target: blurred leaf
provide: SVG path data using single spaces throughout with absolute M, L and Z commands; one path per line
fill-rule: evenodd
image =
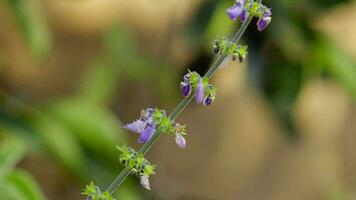
M 127 187 L 128 186 L 124 186 L 120 188 L 119 195 L 118 195 L 120 198 L 121 199 L 138 200 L 142 200 L 143 199 L 139 191 L 132 187 L 133 186 Z
M 58 103 L 52 106 L 51 110 L 55 116 L 56 116 L 73 131 L 84 145 L 93 151 L 100 154 L 102 156 L 109 156 L 113 159 L 116 159 L 116 155 L 115 146 L 125 141 L 121 130 L 121 126 L 115 115 L 102 105 L 98 105 L 80 98 L 73 98 Z
M 120 70 L 123 70 L 128 75 L 132 77 L 140 80 L 145 79 L 153 74 L 152 69 L 155 66 L 152 61 L 148 58 L 139 53 L 138 45 L 133 41 L 136 41 L 132 33 L 128 30 L 124 29 L 120 26 L 116 26 L 116 27 L 110 30 L 105 34 L 104 38 L 104 42 L 106 46 L 107 52 L 115 67 L 121 66 Z
M 212 41 L 218 36 L 222 36 L 226 35 L 228 36 L 232 36 L 234 30 L 235 30 L 237 24 L 239 24 L 235 21 L 230 20 L 227 16 L 226 11 L 226 9 L 232 5 L 232 2 L 226 1 L 218 1 L 216 8 L 215 8 L 211 17 L 208 25 L 205 32 L 204 31 L 204 36 L 206 48 L 209 52 L 212 52 Z
M 1 200 L 27 200 L 25 195 L 20 192 L 19 191 L 16 187 L 16 186 L 8 184 L 7 182 L 1 182 L 0 180 L 0 188 Z
M 26 145 L 21 139 L 13 137 L 7 137 L 0 145 L 0 177 L 12 170 L 16 165 L 23 157 L 25 155 L 26 149 Z
M 81 83 L 80 94 L 82 98 L 92 102 L 101 104 L 102 103 L 107 103 L 114 94 L 117 88 L 118 84 L 119 74 L 117 69 L 113 67 L 106 66 L 105 61 L 101 60 L 98 60 L 90 66 L 84 75 L 84 77 Z
M 220 12 L 219 9 L 216 9 L 217 5 L 221 2 L 223 2 L 223 1 L 207 0 L 203 3 L 202 3 L 199 9 L 190 21 L 190 23 L 186 30 L 187 37 L 188 35 L 190 39 L 190 42 L 199 43 L 204 42 L 201 40 L 205 39 L 203 36 L 207 28 L 208 27 L 212 17 L 214 15 L 214 11 L 219 12 Z M 225 3 L 221 3 L 224 4 L 227 2 L 228 1 L 224 1 Z
M 49 52 L 51 48 L 51 36 L 46 23 L 42 14 L 42 10 L 41 8 L 40 1 L 36 0 L 8 0 L 8 4 L 13 13 L 18 24 L 24 36 L 33 55 L 38 56 L 46 56 Z
M 319 40 L 316 45 L 314 52 L 313 57 L 310 58 L 315 65 L 323 67 L 324 70 L 335 79 L 339 81 L 353 96 L 355 99 L 356 97 L 356 62 L 341 49 L 333 44 L 328 40 L 324 38 Z
M 355 199 L 352 197 L 352 193 L 346 190 L 345 187 L 338 184 L 334 185 L 327 191 L 326 199 L 329 200 L 350 200 Z
M 84 153 L 81 148 L 76 139 L 69 131 L 66 127 L 61 124 L 53 119 L 50 114 L 46 113 L 41 113 L 34 116 L 33 123 L 34 128 L 38 133 L 43 141 L 44 145 L 48 148 L 51 154 L 56 158 L 65 166 L 74 171 L 79 175 L 85 174 L 85 166 L 84 168 L 86 162 L 85 158 Z
M 16 170 L 7 177 L 7 184 L 13 185 L 18 191 L 20 193 L 24 196 L 26 200 L 44 200 L 45 198 L 40 188 L 37 183 L 33 178 L 33 177 L 26 172 L 22 170 Z

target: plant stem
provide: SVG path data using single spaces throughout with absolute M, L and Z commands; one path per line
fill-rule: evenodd
M 106 190 L 112 194 L 116 191 L 116 190 L 123 182 L 130 173 L 130 169 L 126 166 Z M 193 99 L 195 95 L 191 95 L 191 96 L 183 99 L 177 106 L 169 116 L 169 117 L 172 121 L 176 119 L 179 115 L 188 105 Z M 208 78 L 209 79 L 214 75 L 219 68 L 219 66 L 226 60 L 224 59 L 228 59 L 228 55 L 222 54 L 224 55 L 219 55 L 216 60 L 212 66 L 204 76 Z M 157 132 L 153 134 L 153 135 L 142 147 L 139 152 L 145 155 L 149 150 L 155 143 L 163 133 L 161 132 Z M 252 20 L 254 18 L 250 16 L 248 20 L 244 23 L 241 26 L 238 30 L 234 37 L 233 36 L 232 42 L 236 43 L 238 42 Z M 260 3 L 261 1 L 262 0 L 257 1 Z

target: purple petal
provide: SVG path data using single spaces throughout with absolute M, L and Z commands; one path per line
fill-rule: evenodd
M 133 122 L 123 126 L 123 128 L 124 128 L 136 133 L 141 133 L 143 131 L 147 124 L 145 121 L 139 120 L 137 120 Z
M 155 124 L 150 124 L 148 125 L 147 125 L 145 129 L 139 134 L 141 134 L 137 142 L 140 143 L 144 143 L 148 141 L 152 136 L 156 130 L 155 128 Z
M 204 95 L 204 87 L 202 79 L 201 78 L 197 86 L 197 88 L 195 94 L 195 100 L 197 103 L 201 103 L 203 101 Z
M 141 112 L 140 119 L 143 121 L 151 121 L 149 120 L 152 116 L 152 112 L 153 113 L 155 109 L 151 108 L 147 108 L 146 110 L 142 110 Z
M 187 83 L 189 83 L 189 79 L 191 75 L 191 73 L 188 73 L 183 76 L 183 81 Z
M 148 176 L 144 175 L 140 177 L 140 183 L 142 187 L 148 190 L 151 190 L 149 181 Z
M 247 10 L 245 8 L 240 15 L 240 19 L 242 23 L 245 23 L 247 20 L 249 16 L 249 14 Z
M 186 148 L 186 141 L 184 137 L 180 134 L 176 134 L 175 139 L 176 144 L 181 148 Z
M 269 24 L 271 21 L 271 17 L 264 17 L 266 18 L 262 17 L 264 18 L 260 18 L 257 23 L 258 29 L 259 31 L 263 31 Z
M 263 18 L 270 17 L 272 15 L 271 10 L 270 8 L 266 8 L 265 12 L 263 14 Z
M 206 106 L 208 106 L 212 104 L 213 103 L 213 99 L 209 96 L 205 96 L 207 97 L 204 97 L 203 104 Z
M 243 6 L 240 6 L 236 4 L 235 5 L 227 9 L 226 11 L 230 19 L 231 19 L 235 21 L 241 13 L 243 8 Z
M 192 87 L 189 83 L 185 82 L 181 82 L 180 87 L 182 93 L 184 97 L 186 97 L 190 96 L 190 95 L 192 91 Z

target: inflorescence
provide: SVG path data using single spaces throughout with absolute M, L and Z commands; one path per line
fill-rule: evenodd
M 270 23 L 271 22 L 271 18 L 272 12 L 271 14 L 271 9 L 264 5 L 260 3 L 256 2 L 252 0 L 236 0 L 235 4 L 231 7 L 227 9 L 227 13 L 230 18 L 235 21 L 236 19 L 240 18 L 240 19 L 242 23 L 246 22 L 249 17 L 258 17 L 259 19 L 257 23 L 258 30 L 261 31 L 265 29 Z
M 212 85 L 209 83 L 209 79 L 205 77 L 201 77 L 197 72 L 191 72 L 189 71 L 185 76 L 184 74 L 183 80 L 180 84 L 180 88 L 182 93 L 185 98 L 190 96 L 193 90 L 194 92 L 195 90 L 194 98 L 195 96 L 195 101 L 198 103 L 203 103 L 203 105 L 207 106 L 211 104 L 212 104 L 215 99 L 216 95 L 216 88 Z
M 171 135 L 175 135 L 177 145 L 182 148 L 186 148 L 186 142 L 183 136 L 187 135 L 186 131 L 184 126 L 178 123 L 176 123 L 168 117 L 166 116 L 166 112 L 157 108 L 153 109 L 154 108 L 148 108 L 141 111 L 140 117 L 135 121 L 124 126 L 123 127 L 133 132 L 140 134 L 140 136 L 137 142 L 140 143 L 144 143 L 148 141 L 156 131 L 166 133 Z
M 172 118 L 166 115 L 166 112 L 157 108 L 149 108 L 142 110 L 138 119 L 122 127 L 140 135 L 137 141 L 139 143 L 146 143 L 139 153 L 132 148 L 125 146 L 118 147 L 120 153 L 119 161 L 127 170 L 122 172 L 109 188 L 106 192 L 101 192 L 99 188 L 93 183 L 87 185 L 82 194 L 86 196 L 88 200 L 114 200 L 111 195 L 120 184 L 124 180 L 129 173 L 138 177 L 143 188 L 150 190 L 149 177 L 155 173 L 155 166 L 145 159 L 144 155 L 161 133 L 165 133 L 169 135 L 174 135 L 176 144 L 181 148 L 186 148 L 186 143 L 185 136 L 187 135 L 185 125 L 173 122 L 176 117 L 186 106 L 192 99 L 192 93 L 194 93 L 194 98 L 197 103 L 202 103 L 206 106 L 211 105 L 214 101 L 216 97 L 216 89 L 213 85 L 209 83 L 209 78 L 211 74 L 202 77 L 196 72 L 187 71 L 189 72 L 183 76 L 183 80 L 180 83 L 180 89 L 185 99 L 177 107 Z M 260 32 L 268 26 L 271 21 L 271 9 L 260 3 L 262 0 L 236 0 L 234 5 L 226 10 L 228 16 L 234 21 L 239 18 L 242 23 L 247 23 L 246 26 L 237 32 L 238 39 L 231 41 L 226 37 L 218 37 L 213 43 L 213 52 L 221 57 L 217 59 L 223 58 L 227 63 L 230 58 L 241 63 L 247 58 L 247 46 L 237 44 L 238 40 L 253 17 L 258 17 L 257 27 Z M 220 66 L 224 60 L 220 60 L 216 66 Z M 156 138 L 151 139 L 154 134 L 159 134 Z M 214 72 L 217 68 L 212 67 Z
M 119 147 L 117 147 L 118 149 L 121 153 L 119 159 L 120 163 L 124 166 L 129 168 L 132 175 L 135 175 L 140 178 L 140 182 L 143 187 L 148 190 L 150 190 L 149 177 L 155 173 L 155 165 L 150 164 L 150 162 L 145 159 L 143 154 L 142 153 L 138 153 L 133 149 L 129 147 L 123 146 Z

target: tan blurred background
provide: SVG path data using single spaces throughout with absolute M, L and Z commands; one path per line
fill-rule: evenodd
M 81 199 L 80 190 L 89 180 L 94 180 L 104 189 L 120 170 L 115 145 L 130 143 L 135 146 L 136 135 L 123 131 L 120 125 L 136 118 L 141 108 L 155 105 L 170 112 L 180 99 L 178 84 L 187 68 L 204 73 L 214 57 L 211 52 L 211 41 L 218 35 L 232 35 L 239 25 L 226 17 L 225 11 L 234 1 L 196 0 L 138 0 L 134 1 L 114 0 L 8 0 L 0 2 L 0 90 L 1 94 L 0 137 L 3 145 L 16 141 L 15 146 L 25 146 L 14 157 L 3 173 L 0 169 L 0 190 L 8 194 L 5 199 L 25 199 L 29 194 L 18 188 L 22 182 L 13 178 L 18 170 L 25 171 L 32 181 L 28 188 L 38 188 L 32 199 Z M 158 166 L 156 175 L 151 179 L 153 191 L 148 192 L 140 189 L 135 178 L 130 179 L 117 194 L 122 199 L 138 199 L 233 200 L 237 199 L 256 200 L 316 200 L 320 199 L 341 200 L 356 199 L 356 106 L 356 1 L 280 1 L 272 0 L 264 2 L 272 8 L 273 18 L 271 26 L 264 32 L 257 32 L 254 22 L 245 34 L 243 43 L 249 44 L 249 57 L 245 65 L 231 63 L 214 77 L 213 82 L 218 87 L 218 97 L 212 106 L 206 107 L 194 104 L 189 106 L 178 120 L 188 125 L 187 149 L 183 150 L 176 147 L 171 137 L 164 136 L 149 153 L 149 159 Z

